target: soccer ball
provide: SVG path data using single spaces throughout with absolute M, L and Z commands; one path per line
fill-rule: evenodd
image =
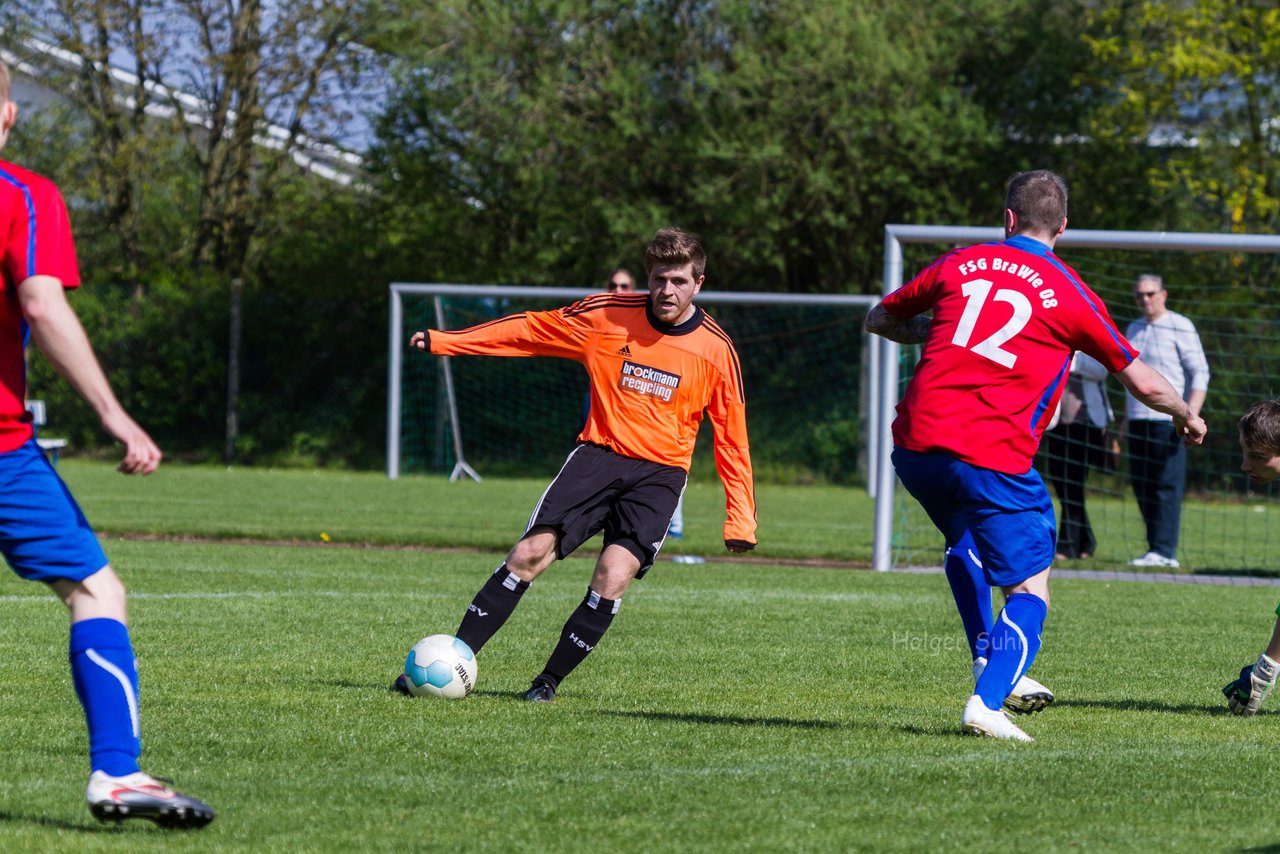
M 454 636 L 443 634 L 436 634 L 424 638 L 415 644 L 408 654 L 404 668 L 407 688 L 412 696 L 434 696 L 452 699 L 465 698 L 474 688 L 477 672 L 477 662 L 474 654 L 467 644 Z

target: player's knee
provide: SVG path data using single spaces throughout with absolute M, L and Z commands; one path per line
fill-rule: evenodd
M 553 562 L 556 556 L 557 537 L 552 532 L 543 532 L 524 537 L 515 546 L 507 557 L 507 568 L 523 581 L 531 581 Z
M 1029 587 L 1025 585 L 1018 585 L 1016 586 L 1004 589 L 1006 599 L 1010 596 L 1017 594 L 1031 595 L 1039 599 L 1043 602 L 1046 613 L 1050 605 L 1050 596 L 1047 586 L 1041 587 Z
M 1043 573 L 1011 587 L 1002 588 L 1006 597 L 1016 594 L 1026 594 L 1034 596 L 1042 600 L 1047 611 L 1050 604 L 1050 597 L 1047 573 Z
M 599 595 L 608 599 L 620 599 L 641 568 L 645 556 L 638 546 L 628 541 L 611 543 L 601 554 L 589 586 Z
M 589 588 L 602 598 L 610 600 L 618 600 L 622 599 L 634 577 L 634 571 L 629 574 L 623 571 L 615 570 L 611 572 L 597 568 L 590 581 Z
M 126 622 L 126 591 L 122 581 L 110 566 L 106 566 L 79 582 L 64 581 L 53 584 L 54 589 L 71 611 L 73 621 L 88 618 L 103 617 Z

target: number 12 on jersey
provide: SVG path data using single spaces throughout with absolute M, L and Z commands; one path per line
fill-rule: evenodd
M 1014 367 L 1017 356 L 1001 347 L 1013 338 L 1026 326 L 1032 315 L 1032 303 L 1022 292 L 1011 288 L 1001 288 L 991 293 L 994 282 L 984 279 L 973 279 L 962 284 L 962 292 L 966 299 L 966 305 L 952 339 L 952 343 L 993 361 L 1006 368 Z M 1003 302 L 1012 306 L 1013 313 L 1005 324 L 988 337 L 970 346 L 970 340 L 984 307 L 988 304 L 989 295 L 992 302 Z M 1049 308 L 1058 305 L 1051 288 L 1039 292 L 1044 307 Z

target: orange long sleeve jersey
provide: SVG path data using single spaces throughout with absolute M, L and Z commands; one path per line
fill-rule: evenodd
M 429 331 L 429 349 L 436 355 L 547 356 L 575 359 L 585 365 L 591 385 L 589 417 L 577 440 L 601 445 L 621 455 L 688 469 L 704 410 L 710 418 L 714 429 L 715 462 L 726 492 L 724 539 L 755 543 L 756 513 L 741 374 L 737 354 L 727 334 L 699 307 L 687 322 L 667 328 L 649 314 L 647 293 L 594 295 L 558 310 L 517 314 L 459 331 Z

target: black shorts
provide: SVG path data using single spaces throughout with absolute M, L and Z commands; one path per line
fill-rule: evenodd
M 687 473 L 680 468 L 623 456 L 597 445 L 584 443 L 575 448 L 534 509 L 526 532 L 538 526 L 553 528 L 558 535 L 557 558 L 563 559 L 598 532 L 604 531 L 604 545 L 620 544 L 638 558 L 641 565 L 637 578 L 643 576 L 654 561 L 666 537 L 668 527 L 687 481 Z

